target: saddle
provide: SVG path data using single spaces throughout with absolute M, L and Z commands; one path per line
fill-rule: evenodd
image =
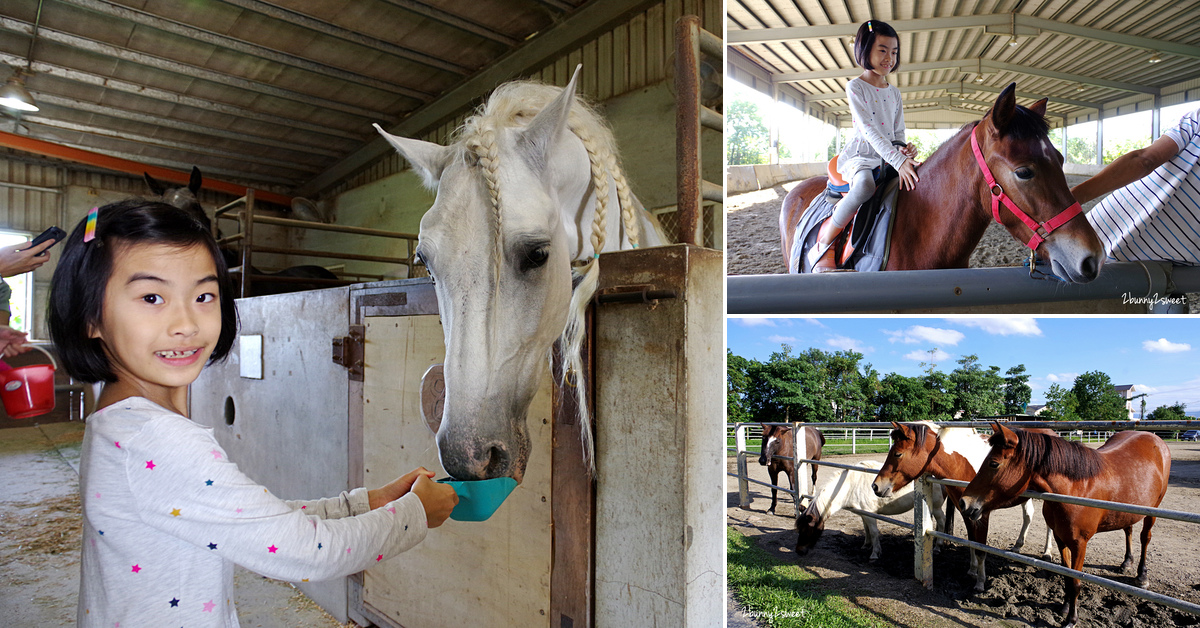
M 834 241 L 835 257 L 839 270 L 876 271 L 886 266 L 890 236 L 891 218 L 899 185 L 898 172 L 887 163 L 875 170 L 876 193 L 860 207 L 852 222 Z M 806 258 L 808 250 L 816 245 L 817 233 L 822 223 L 831 216 L 834 207 L 849 187 L 835 172 L 832 159 L 830 163 L 831 174 L 826 190 L 812 201 L 795 232 L 789 268 L 790 273 L 811 272 Z

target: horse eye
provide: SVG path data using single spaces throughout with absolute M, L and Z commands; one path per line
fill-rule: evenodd
M 990 461 L 989 463 L 989 467 L 993 469 L 998 469 L 999 465 L 1001 464 L 997 461 Z
M 534 269 L 542 267 L 548 261 L 550 250 L 548 245 L 539 245 L 527 249 L 520 264 L 520 271 L 527 272 Z
M 1028 168 L 1020 168 L 1015 171 L 1015 173 L 1018 179 L 1023 180 L 1028 180 L 1033 178 L 1034 174 L 1032 170 Z

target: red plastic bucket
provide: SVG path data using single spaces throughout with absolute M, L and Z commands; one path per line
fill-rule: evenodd
M 56 362 L 49 353 L 37 346 L 32 346 L 47 356 L 51 363 L 26 366 L 0 372 L 0 398 L 9 417 L 13 419 L 22 419 L 29 418 L 50 412 L 55 407 L 54 374 L 56 370 Z

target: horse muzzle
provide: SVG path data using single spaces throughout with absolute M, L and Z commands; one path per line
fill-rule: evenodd
M 521 483 L 528 462 L 530 443 L 528 434 L 523 431 L 517 431 L 508 438 L 478 438 L 462 430 L 443 429 L 437 436 L 439 455 L 443 467 L 448 474 L 458 480 L 482 480 L 500 477 L 510 477 Z
M 976 498 L 964 496 L 960 501 L 959 506 L 964 518 L 973 522 L 979 521 L 982 515 L 982 504 L 980 500 Z
M 887 498 L 891 496 L 894 491 L 892 483 L 886 483 L 882 482 L 877 478 L 872 484 L 872 489 L 876 496 L 882 498 Z

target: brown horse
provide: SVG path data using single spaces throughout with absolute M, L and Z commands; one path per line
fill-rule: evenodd
M 934 423 L 920 423 L 901 424 L 893 422 L 892 445 L 872 487 L 877 496 L 888 497 L 908 485 L 919 475 L 928 474 L 936 478 L 971 482 L 991 447 L 972 428 L 940 428 Z M 1023 525 L 1011 551 L 1016 552 L 1023 547 L 1034 510 L 1034 503 L 1029 498 L 1019 497 L 996 508 L 1023 505 Z M 985 588 L 986 577 L 985 562 L 987 554 L 971 549 L 968 574 L 976 576 L 975 590 L 982 592 Z M 991 508 L 982 512 L 978 521 L 964 520 L 970 540 L 983 543 L 987 541 Z M 952 504 L 958 505 L 964 489 L 956 487 L 942 486 Z M 1049 560 L 1050 533 L 1048 529 L 1042 548 L 1042 560 Z M 947 509 L 947 530 L 953 530 L 953 509 Z M 1044 430 L 1048 435 L 1057 436 L 1053 431 Z
M 990 504 L 1004 503 L 1029 490 L 1153 507 L 1159 507 L 1167 489 L 1171 462 L 1169 449 L 1158 436 L 1147 432 L 1125 431 L 1117 433 L 1096 451 L 1076 443 L 994 423 L 994 433 L 990 440 L 991 448 L 983 466 L 964 492 L 961 507 L 965 519 L 977 520 Z M 1053 533 L 1061 554 L 1062 564 L 1078 571 L 1082 571 L 1088 540 L 1098 532 L 1124 530 L 1126 538 L 1126 556 L 1119 570 L 1124 573 L 1132 564 L 1131 541 L 1133 526 L 1144 519 L 1141 535 L 1141 556 L 1137 571 L 1137 584 L 1147 586 L 1146 557 L 1155 517 L 1047 501 L 1043 506 L 1043 516 Z M 1067 578 L 1063 609 L 1065 627 L 1075 626 L 1080 585 L 1079 579 Z
M 1016 240 L 1033 244 L 1044 260 L 1048 257 L 1054 274 L 1074 284 L 1095 280 L 1104 259 L 1103 247 L 1082 212 L 1058 226 L 1053 219 L 1063 219 L 1075 204 L 1062 169 L 1063 157 L 1049 141 L 1045 98 L 1027 108 L 1015 104 L 1015 82 L 1002 91 L 995 103 L 979 122 L 969 123 L 934 152 L 917 170 L 921 180 L 913 190 L 899 192 L 893 217 L 890 253 L 885 270 L 967 268 L 969 258 L 992 219 L 993 192 L 974 156 L 971 139 L 973 135 L 998 188 L 1040 227 L 1036 233 L 1006 205 L 1002 205 L 997 218 Z M 780 216 L 781 243 L 785 264 L 790 260 L 795 231 L 810 202 L 825 190 L 828 177 L 820 176 L 804 180 L 785 197 Z
M 786 426 L 764 424 L 760 449 L 759 464 L 767 466 L 772 485 L 778 485 L 778 475 L 782 470 L 788 479 L 790 489 L 797 490 L 792 480 L 796 462 L 789 459 L 777 459 L 776 455 L 792 457 L 794 437 L 791 429 Z M 804 458 L 819 461 L 825 441 L 824 435 L 817 428 L 806 426 L 804 428 L 806 449 Z M 772 487 L 772 502 L 768 512 L 774 513 L 777 502 L 777 489 Z M 812 485 L 815 489 L 818 466 L 811 465 Z M 797 499 L 797 509 L 799 509 L 799 499 Z

